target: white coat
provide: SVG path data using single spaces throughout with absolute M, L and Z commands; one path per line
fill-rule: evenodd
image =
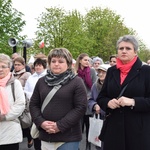
M 8 82 L 6 86 L 6 91 L 8 95 L 8 99 L 10 107 L 10 111 L 8 113 L 5 117 L 5 120 L 0 121 L 0 145 L 10 144 L 22 142 L 23 138 L 21 126 L 18 118 L 22 113 L 25 108 L 25 98 L 23 89 L 21 84 L 19 80 L 15 79 L 15 81 L 13 77 L 11 77 L 11 78 Z M 11 85 L 14 81 L 15 91 L 15 97 L 16 99 L 14 101 L 13 97 Z

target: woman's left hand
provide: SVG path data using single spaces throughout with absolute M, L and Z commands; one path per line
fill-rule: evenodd
M 135 100 L 131 98 L 128 98 L 123 96 L 118 99 L 119 105 L 123 107 L 126 106 L 134 106 L 135 104 Z

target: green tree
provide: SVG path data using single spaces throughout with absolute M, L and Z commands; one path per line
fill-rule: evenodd
M 86 14 L 85 19 L 85 21 L 87 25 L 88 37 L 92 42 L 89 52 L 91 56 L 99 56 L 103 58 L 104 60 L 108 60 L 109 56 L 116 53 L 116 42 L 121 35 L 128 34 L 130 33 L 130 30 L 123 24 L 123 20 L 119 15 L 115 14 L 116 13 L 112 11 L 107 8 L 106 9 L 102 9 L 98 7 L 94 8 L 93 8 Z
M 12 37 L 18 37 L 16 38 L 21 39 L 21 35 L 20 37 L 19 34 L 22 30 L 25 24 L 25 20 L 24 22 L 22 19 L 23 14 L 12 7 L 12 1 L 10 0 L 0 0 L 0 31 L 1 35 L 0 44 L 0 52 L 5 53 L 9 55 L 12 54 L 12 49 L 8 44 L 8 39 Z
M 68 12 L 68 13 L 62 9 L 54 7 L 55 8 L 50 8 L 45 10 L 47 11 L 44 13 L 37 19 L 39 23 L 38 25 L 38 29 L 40 29 L 36 32 L 37 36 L 38 37 L 42 38 L 41 37 L 45 39 L 46 45 L 48 48 L 47 50 L 46 48 L 47 53 L 50 49 L 50 48 L 59 47 L 65 47 L 70 50 L 74 58 L 76 58 L 82 51 L 86 52 L 85 45 L 86 47 L 87 40 L 84 29 L 84 21 L 83 16 L 76 10 L 71 11 L 73 12 Z M 39 43 L 39 38 L 38 41 Z
M 75 59 L 80 53 L 87 53 L 91 56 L 97 56 L 102 57 L 106 62 L 109 58 L 109 56 L 116 53 L 116 43 L 119 37 L 128 34 L 132 34 L 138 37 L 138 34 L 131 28 L 126 27 L 123 20 L 120 15 L 118 15 L 113 11 L 107 8 L 103 9 L 98 7 L 90 9 L 83 17 L 77 10 L 66 12 L 64 9 L 55 7 L 46 8 L 46 12 L 42 13 L 40 17 L 37 19 L 38 23 L 38 31 L 36 32 L 37 38 L 35 43 L 35 49 L 41 51 L 37 46 L 40 41 L 44 38 L 46 46 L 43 51 L 46 54 L 48 54 L 49 50 L 56 47 L 65 47 L 70 50 Z M 140 48 L 141 54 L 145 48 L 141 39 L 140 41 Z

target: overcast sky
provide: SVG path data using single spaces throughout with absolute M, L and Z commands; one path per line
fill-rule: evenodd
M 124 21 L 125 25 L 129 28 L 133 28 L 137 32 L 139 36 L 147 46 L 149 49 L 150 47 L 150 27 L 149 14 L 150 16 L 149 0 L 142 0 L 137 1 L 131 0 L 12 0 L 13 4 L 13 8 L 15 8 L 19 11 L 20 11 L 25 15 L 23 18 L 26 22 L 26 26 L 24 29 L 23 34 L 26 34 L 30 39 L 35 37 L 34 33 L 36 30 L 36 26 L 37 22 L 36 22 L 35 18 L 38 18 L 41 13 L 45 11 L 45 8 L 56 6 L 63 8 L 68 11 L 69 10 L 77 9 L 80 13 L 85 13 L 87 8 L 87 10 L 89 10 L 93 7 L 97 7 L 106 8 L 106 7 L 112 10 L 117 14 L 121 16 L 121 18 L 125 20 Z

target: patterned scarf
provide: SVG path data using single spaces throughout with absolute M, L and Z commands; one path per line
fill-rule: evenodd
M 126 64 L 123 64 L 121 60 L 118 58 L 117 59 L 117 66 L 116 64 L 117 69 L 118 69 L 122 72 L 120 73 L 121 83 L 119 84 L 122 84 L 126 77 L 133 65 L 136 61 L 137 60 L 137 56 L 135 56 L 133 60 Z
M 75 78 L 76 75 L 71 71 L 73 70 L 68 70 L 60 74 L 54 74 L 49 70 L 47 70 L 47 73 L 45 77 L 45 82 L 50 86 L 63 85 L 67 83 L 74 78 Z
M 1 79 L 0 80 L 0 114 L 2 115 L 6 115 L 8 112 L 10 108 L 8 100 L 8 96 L 5 89 L 6 85 L 6 84 L 10 78 L 11 77 L 11 73 L 7 73 L 9 74 L 5 77 Z
M 85 84 L 91 89 L 92 85 L 92 80 L 90 74 L 90 67 L 84 67 L 83 71 L 80 67 L 78 70 L 78 76 L 82 78 Z

